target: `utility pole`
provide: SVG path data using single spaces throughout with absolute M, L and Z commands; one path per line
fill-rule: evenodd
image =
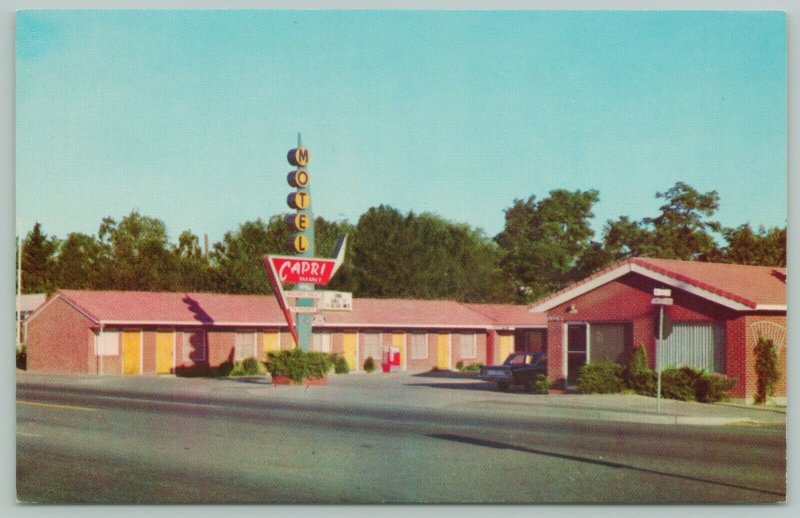
M 21 285 L 22 271 L 21 267 L 22 255 L 21 220 L 17 220 L 17 245 L 18 251 L 17 256 L 17 279 L 16 302 L 16 348 L 19 349 L 21 345 Z

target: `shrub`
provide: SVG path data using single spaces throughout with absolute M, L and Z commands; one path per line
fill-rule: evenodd
M 684 401 L 693 400 L 695 396 L 695 383 L 702 376 L 702 372 L 689 367 L 663 369 L 661 376 L 661 395 L 666 398 Z
M 729 398 L 729 392 L 735 383 L 735 379 L 721 375 L 720 374 L 705 374 L 697 378 L 695 382 L 695 397 L 697 401 L 705 403 L 712 403 L 720 401 L 727 401 Z
M 759 336 L 757 344 L 754 350 L 756 358 L 755 369 L 757 378 L 756 383 L 756 389 L 755 402 L 759 404 L 765 403 L 768 396 L 772 396 L 774 384 L 779 380 L 777 356 L 773 341 Z
M 549 384 L 548 380 L 547 375 L 543 374 L 538 374 L 535 379 L 534 387 L 535 393 L 540 394 L 549 394 Z
M 370 356 L 365 361 L 363 367 L 366 372 L 370 372 L 374 371 L 376 367 L 374 359 Z
M 639 395 L 656 396 L 657 379 L 655 371 L 649 368 L 647 361 L 646 351 L 642 343 L 634 351 L 624 374 L 626 385 Z
M 301 382 L 307 378 L 322 378 L 332 369 L 333 363 L 330 354 L 319 352 L 308 352 L 297 348 L 295 349 L 280 351 L 272 351 L 268 353 L 267 369 L 272 376 L 286 376 L 295 382 Z
M 260 362 L 255 357 L 251 357 L 239 362 L 235 362 L 232 367 L 228 375 L 231 376 L 249 376 L 262 374 L 264 371 Z
M 26 370 L 27 366 L 27 349 L 25 344 L 22 344 L 20 348 L 16 350 L 16 369 Z
M 332 359 L 334 367 L 334 372 L 337 374 L 345 374 L 349 373 L 350 369 L 349 365 L 346 359 L 342 355 L 338 354 L 332 355 Z
M 459 371 L 463 371 L 464 367 L 464 362 L 463 360 L 459 360 L 456 364 L 456 369 Z
M 585 365 L 580 369 L 577 381 L 578 393 L 617 393 L 622 391 L 624 387 L 624 381 L 622 377 L 623 370 L 622 366 L 610 360 L 603 360 Z
M 479 372 L 481 368 L 482 365 L 478 363 L 474 364 L 471 364 L 467 365 L 462 368 L 462 372 Z

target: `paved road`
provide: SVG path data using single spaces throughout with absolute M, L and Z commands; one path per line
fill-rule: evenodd
M 151 393 L 102 389 L 97 387 L 22 384 L 17 393 L 17 495 L 22 502 L 180 503 L 213 502 L 291 503 L 386 502 L 392 503 L 519 502 L 772 502 L 785 500 L 785 430 L 783 426 L 671 426 L 550 417 L 472 408 L 467 411 L 421 405 L 421 409 L 376 402 L 368 407 L 297 398 L 271 399 L 258 396 L 258 388 L 243 392 L 188 393 L 179 390 L 157 398 Z M 333 388 L 316 388 L 317 394 L 331 394 Z

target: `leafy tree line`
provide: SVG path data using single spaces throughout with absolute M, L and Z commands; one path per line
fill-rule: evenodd
M 631 256 L 638 256 L 776 266 L 786 265 L 786 228 L 753 228 L 747 223 L 734 228 L 723 227 L 712 219 L 720 204 L 717 192 L 701 193 L 681 181 L 671 188 L 655 195 L 664 202 L 656 216 L 633 220 L 626 216 L 607 221 L 598 240 L 591 229 L 592 209 L 599 199 L 598 191 L 553 190 L 543 199 L 516 200 L 506 209 L 504 230 L 492 238 L 466 224 L 451 222 L 431 213 L 403 213 L 384 205 L 368 209 L 355 224 L 315 219 L 317 256 L 330 256 L 338 235 L 349 234 L 349 243 L 343 266 L 327 288 L 348 291 L 359 297 L 444 298 L 475 302 L 529 302 L 580 279 L 613 262 Z M 34 293 L 68 289 L 174 291 L 200 291 L 234 293 L 272 293 L 260 259 L 265 253 L 283 254 L 291 233 L 282 214 L 263 220 L 248 221 L 228 233 L 205 254 L 198 237 L 187 229 L 179 234 L 176 242 L 170 241 L 163 221 L 133 211 L 119 221 L 109 217 L 103 219 L 96 236 L 72 232 L 63 240 L 45 234 L 38 222 L 23 240 L 23 293 Z M 725 243 L 720 247 L 715 236 Z

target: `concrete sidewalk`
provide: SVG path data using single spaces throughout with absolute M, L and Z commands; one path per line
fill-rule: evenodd
M 423 410 L 451 415 L 481 415 L 524 418 L 577 419 L 671 425 L 721 425 L 740 424 L 763 425 L 786 425 L 786 408 L 737 405 L 729 403 L 706 404 L 662 399 L 659 413 L 656 398 L 634 395 L 581 395 L 577 394 L 539 395 L 513 391 L 500 393 L 493 385 L 459 373 L 410 374 L 406 373 L 354 373 L 347 375 L 330 375 L 327 386 L 276 386 L 271 384 L 269 375 L 237 378 L 179 378 L 172 376 L 127 376 L 55 375 L 33 374 L 17 371 L 18 386 L 45 385 L 51 388 L 78 388 L 102 394 L 117 394 L 143 398 L 176 399 L 188 397 L 205 398 L 222 401 L 233 398 L 281 404 L 295 404 L 317 409 L 364 410 L 391 407 L 399 412 Z

